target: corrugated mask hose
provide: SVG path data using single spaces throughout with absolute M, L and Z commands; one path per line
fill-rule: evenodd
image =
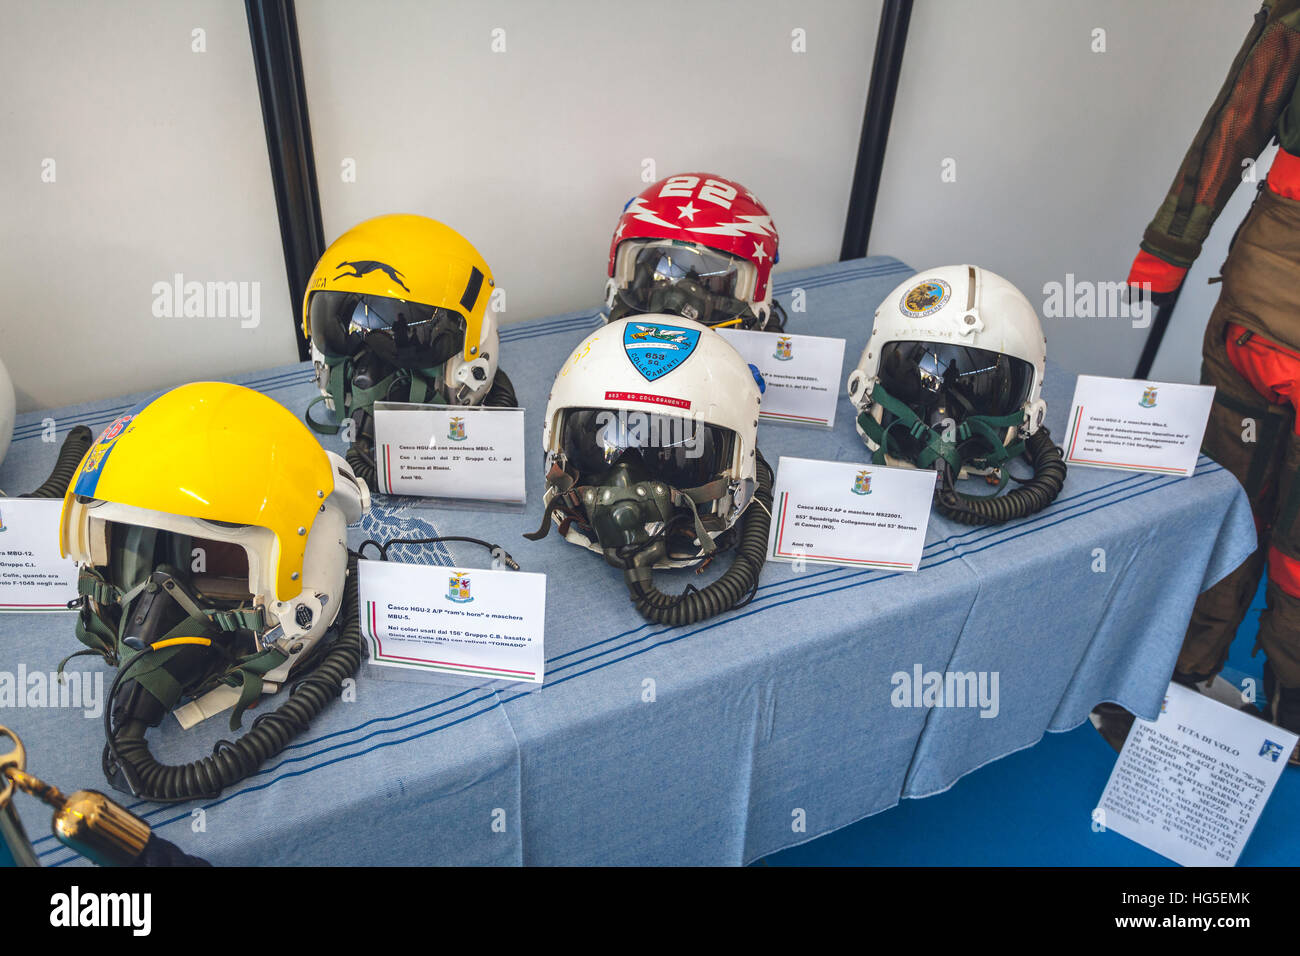
M 358 608 L 358 582 L 355 556 L 350 555 L 344 598 L 335 627 L 341 620 L 342 628 L 320 656 L 319 664 L 293 684 L 286 701 L 274 710 L 257 717 L 248 731 L 234 741 L 219 741 L 211 755 L 184 765 L 163 765 L 151 754 L 145 736 L 149 724 L 134 718 L 117 727 L 112 727 L 113 700 L 132 662 L 148 656 L 148 650 L 125 661 L 115 678 L 104 714 L 105 733 L 104 772 L 110 781 L 123 776 L 131 792 L 143 799 L 164 803 L 215 798 L 225 789 L 243 780 L 284 750 L 342 690 L 344 681 L 355 676 L 361 661 L 362 647 Z
M 655 588 L 650 568 L 629 568 L 625 573 L 625 581 L 638 612 L 650 621 L 673 626 L 692 624 L 747 604 L 757 589 L 759 575 L 767 554 L 773 496 L 773 473 L 760 452 L 757 456 L 757 486 L 753 500 L 741 518 L 742 526 L 732 565 L 717 580 L 702 588 L 689 587 L 681 594 L 668 594 Z
M 94 435 L 87 426 L 79 425 L 70 430 L 63 443 L 52 471 L 44 483 L 32 492 L 22 495 L 23 498 L 60 499 L 64 497 L 70 482 L 78 466 L 93 442 Z
M 1067 471 L 1061 450 L 1052 440 L 1047 428 L 1041 427 L 1025 441 L 1025 452 L 1033 468 L 1034 475 L 1003 495 L 983 496 L 966 495 L 956 490 L 950 468 L 941 468 L 941 484 L 935 491 L 935 504 L 940 513 L 954 521 L 970 525 L 992 525 L 1026 517 L 1042 510 L 1052 503 L 1062 490 Z

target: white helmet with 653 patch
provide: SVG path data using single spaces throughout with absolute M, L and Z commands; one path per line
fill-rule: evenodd
M 755 445 L 763 379 L 717 331 L 677 316 L 649 314 L 615 321 L 589 335 L 566 360 L 551 389 L 543 430 L 547 466 L 544 519 L 534 539 L 544 537 L 553 522 L 567 540 L 602 554 L 611 565 L 622 569 L 638 609 L 650 619 L 682 624 L 727 610 L 753 591 L 765 552 L 771 495 L 771 473 Z M 692 566 L 734 546 L 739 551 L 734 565 L 713 585 L 681 595 L 664 595 L 651 585 L 651 569 Z M 747 510 L 743 531 L 736 527 Z M 761 547 L 754 547 L 761 529 Z

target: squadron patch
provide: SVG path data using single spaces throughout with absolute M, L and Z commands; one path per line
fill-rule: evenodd
M 900 305 L 901 311 L 907 316 L 916 318 L 925 317 L 933 314 L 943 307 L 951 297 L 951 287 L 946 281 L 939 279 L 928 279 L 920 282 L 910 288 L 904 295 Z
M 628 358 L 636 369 L 648 381 L 655 381 L 678 367 L 693 353 L 698 344 L 702 332 L 668 325 L 634 322 L 629 322 L 624 329 L 623 345 Z

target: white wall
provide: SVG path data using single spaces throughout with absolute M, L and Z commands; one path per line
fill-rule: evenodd
M 369 216 L 400 211 L 427 214 L 460 230 L 480 249 L 506 294 L 505 322 L 597 306 L 602 299 L 609 240 L 624 203 L 654 179 L 683 171 L 704 169 L 741 181 L 767 204 L 779 230 L 782 267 L 818 264 L 838 258 L 881 4 L 854 0 L 657 0 L 653 4 L 579 0 L 556 3 L 383 0 L 363 4 L 332 0 L 298 4 L 298 19 L 327 241 Z M 807 53 L 792 52 L 792 30 L 804 29 Z M 504 29 L 505 52 L 492 52 L 493 30 Z M 355 159 L 356 182 L 344 182 L 342 163 Z M 642 182 L 645 159 L 654 160 L 655 173 Z
M 363 218 L 400 209 L 435 216 L 463 231 L 484 253 L 507 292 L 506 322 L 597 304 L 609 238 L 622 203 L 642 188 L 643 161 L 653 159 L 657 177 L 693 166 L 744 181 L 770 206 L 782 235 L 782 269 L 837 258 L 881 4 L 848 0 L 665 0 L 651 4 L 445 0 L 301 0 L 298 13 L 327 240 Z M 229 0 L 97 2 L 0 0 L 0 74 L 6 148 L 0 154 L 1 355 L 15 377 L 21 409 L 45 407 L 289 362 L 296 358 L 283 260 L 243 5 Z M 1006 274 L 1040 304 L 1046 282 L 1123 280 L 1140 238 L 1251 21 L 1258 0 L 979 0 L 916 0 L 871 248 L 920 266 L 970 260 Z M 1190 279 L 1154 373 L 1160 379 L 1196 380 L 1200 334 L 1218 288 L 1206 286 L 1249 199 L 1247 186 L 1224 215 Z M 1048 319 L 1049 353 L 1071 370 L 1130 375 L 1145 334 L 1120 319 Z M 241 330 L 238 318 L 155 318 L 153 285 L 179 272 L 190 280 L 259 283 L 261 325 Z M 190 52 L 194 28 L 206 29 L 207 53 Z M 1096 27 L 1107 30 L 1105 54 L 1089 50 Z M 941 162 L 955 159 L 957 181 L 941 182 Z M 46 157 L 56 160 L 57 182 L 40 180 Z M 794 29 L 805 30 L 807 53 L 791 51 Z M 505 29 L 505 53 L 491 50 L 496 28 Z M 356 182 L 341 177 L 345 159 L 356 160 Z
M 244 5 L 226 0 L 134 0 L 130 3 L 3 1 L 0 7 L 0 95 L 4 148 L 0 153 L 0 355 L 14 379 L 20 410 L 50 407 L 294 361 L 297 355 L 288 316 L 290 306 Z M 153 283 L 171 282 L 176 272 L 191 280 L 260 283 L 260 326 L 245 329 L 238 318 L 155 318 Z M 192 30 L 206 30 L 206 53 L 192 52 Z M 54 159 L 54 182 L 43 182 L 44 160 Z
M 970 260 L 1009 277 L 1041 308 L 1046 282 L 1124 280 L 1142 236 L 1259 9 L 1259 0 L 1089 0 L 1085 4 L 1036 0 L 918 0 L 912 17 L 870 251 L 898 256 L 918 268 Z M 1221 219 L 1180 300 L 1153 375 L 1166 380 L 1198 381 L 1200 338 L 1218 290 L 1203 281 L 1217 270 L 1254 187 L 1248 185 Z M 1062 318 L 1045 320 L 1049 356 L 1071 371 L 1126 376 L 1133 372 L 1146 333 L 1121 318 Z M 1106 30 L 1106 53 L 1091 52 L 1094 28 Z M 941 182 L 941 163 L 955 159 L 956 182 Z

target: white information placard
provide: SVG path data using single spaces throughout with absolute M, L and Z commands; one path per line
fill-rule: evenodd
M 387 403 L 375 403 L 376 469 L 380 489 L 383 493 L 523 503 L 525 496 L 524 448 L 524 409 L 517 409 Z
M 62 500 L 0 498 L 0 611 L 17 612 L 68 611 L 67 603 L 78 598 L 77 579 L 76 563 L 59 555 L 59 526 Z
M 758 368 L 765 382 L 760 411 L 760 421 L 811 426 L 829 427 L 833 425 L 840 392 L 845 339 L 724 328 L 718 330 L 747 362 Z
M 1131 471 L 1190 476 L 1195 468 L 1214 395 L 1214 387 L 1079 375 L 1065 438 L 1066 463 Z
M 1234 866 L 1296 743 L 1298 736 L 1183 686 L 1171 683 L 1157 721 L 1136 720 L 1102 795 L 1093 820 L 1183 865 Z
M 388 561 L 362 560 L 358 562 L 362 631 L 368 641 L 371 664 L 482 678 L 542 683 L 544 675 L 545 574 L 506 570 L 460 569 L 445 566 L 404 564 Z
M 778 466 L 769 554 L 772 559 L 914 571 L 918 569 L 926 535 L 936 475 L 933 471 L 781 457 Z

